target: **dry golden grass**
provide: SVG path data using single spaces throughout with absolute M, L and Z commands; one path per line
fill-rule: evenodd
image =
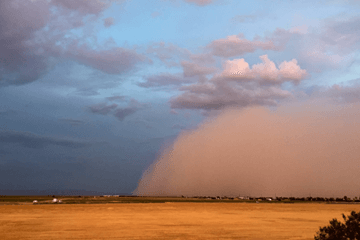
M 0 206 L 0 239 L 278 239 L 312 239 L 319 226 L 328 225 L 329 220 L 333 218 L 340 219 L 342 213 L 348 214 L 351 210 L 360 211 L 360 205 L 330 204 L 275 204 L 263 203 L 259 204 L 251 203 L 141 203 L 131 204 L 99 204 L 29 205 L 6 205 Z

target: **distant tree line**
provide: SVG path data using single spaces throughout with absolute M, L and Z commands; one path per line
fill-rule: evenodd
M 213 197 L 215 196 L 191 196 L 191 198 L 203 199 L 222 200 L 240 200 L 238 199 L 245 200 L 252 200 L 250 201 L 259 200 L 266 201 L 270 199 L 273 201 L 304 201 L 325 202 L 360 202 L 360 201 L 356 196 L 352 199 L 346 196 L 342 198 L 336 198 L 330 197 L 332 198 L 316 197 L 274 197 L 276 198 L 268 197 L 235 197 L 219 196 Z M 183 199 L 184 198 L 186 197 L 182 195 Z

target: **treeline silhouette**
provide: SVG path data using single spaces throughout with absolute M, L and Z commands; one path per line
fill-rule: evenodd
M 330 197 L 332 198 L 318 197 L 274 197 L 276 198 L 270 197 L 248 197 L 250 196 L 242 197 L 235 197 L 219 196 L 213 197 L 215 196 L 189 196 L 189 198 L 205 199 L 218 200 L 247 200 L 254 201 L 258 200 L 265 201 L 296 201 L 300 202 L 303 201 L 326 202 L 360 202 L 360 201 L 357 197 L 353 198 L 353 199 L 346 196 L 342 198 L 336 198 Z M 183 198 L 187 198 L 187 196 L 182 196 Z

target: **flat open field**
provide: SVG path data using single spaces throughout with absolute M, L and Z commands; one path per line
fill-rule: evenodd
M 241 203 L 190 203 L 173 202 L 169 203 L 141 203 L 107 204 L 54 204 L 32 205 L 28 204 L 16 205 L 0 205 L 0 239 L 278 239 L 312 239 L 319 226 L 328 225 L 329 220 L 333 218 L 341 219 L 341 213 L 348 215 L 351 210 L 360 211 L 360 205 L 342 204 L 307 203 L 303 204 Z

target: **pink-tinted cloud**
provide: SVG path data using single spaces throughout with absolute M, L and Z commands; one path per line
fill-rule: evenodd
M 198 64 L 191 62 L 186 61 L 182 61 L 181 64 L 183 68 L 183 73 L 185 77 L 191 77 L 201 75 L 207 75 L 215 72 L 216 70 L 215 68 L 211 67 L 202 66 Z
M 273 42 L 269 40 L 270 41 L 266 41 L 254 40 L 252 41 L 245 39 L 241 34 L 237 36 L 235 35 L 229 36 L 225 39 L 219 39 L 213 41 L 206 47 L 212 51 L 213 55 L 223 57 L 230 57 L 237 56 L 256 51 L 257 49 L 268 50 L 277 50 Z
M 253 65 L 251 69 L 248 63 L 244 59 L 240 59 L 230 60 L 226 61 L 224 65 L 224 70 L 222 75 L 230 78 L 242 80 L 253 80 L 255 79 L 269 83 L 282 83 L 286 81 L 291 81 L 295 83 L 298 83 L 305 78 L 307 74 L 306 70 L 300 68 L 295 58 L 290 61 L 285 61 L 280 64 L 278 69 L 275 64 L 275 63 L 268 59 L 267 55 L 262 55 L 264 56 L 259 56 L 263 63 Z
M 163 151 L 158 159 L 147 169 L 134 193 L 138 195 L 193 196 L 276 196 L 297 197 L 316 196 L 328 197 L 357 196 L 360 183 L 357 176 L 360 169 L 358 162 L 360 151 L 359 145 L 360 125 L 360 108 L 359 104 L 332 105 L 325 101 L 311 101 L 303 103 L 294 103 L 280 107 L 276 111 L 271 111 L 265 108 L 248 108 L 241 111 L 233 109 L 224 112 L 216 118 L 201 125 L 194 131 L 185 131 L 175 140 L 174 144 Z
M 132 70 L 136 64 L 140 62 L 144 62 L 148 59 L 144 56 L 139 54 L 134 50 L 126 49 L 118 47 L 113 48 L 108 50 L 95 50 L 89 47 L 85 44 L 81 45 L 77 44 L 71 44 L 67 50 L 67 55 L 73 58 L 82 63 L 100 70 L 107 73 L 112 74 L 120 74 Z
M 253 65 L 252 69 L 244 59 L 227 60 L 224 65 L 224 70 L 221 74 L 213 76 L 210 80 L 203 79 L 195 84 L 179 87 L 183 93 L 171 99 L 170 102 L 172 108 L 179 108 L 211 110 L 222 109 L 228 107 L 244 107 L 254 105 L 276 105 L 278 101 L 292 96 L 291 92 L 281 89 L 281 83 L 286 82 L 293 82 L 297 84 L 307 76 L 306 70 L 300 68 L 295 59 L 288 62 L 284 61 L 278 67 L 265 55 L 260 57 L 263 63 Z
M 104 20 L 104 26 L 108 28 L 109 27 L 113 25 L 114 25 L 114 18 L 110 17 L 106 18 Z

